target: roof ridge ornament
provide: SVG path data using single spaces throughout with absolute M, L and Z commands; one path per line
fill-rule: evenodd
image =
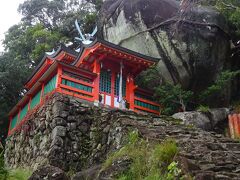
M 53 50 L 51 52 L 47 52 L 44 54 L 47 54 L 49 56 L 53 55 L 56 51 L 55 51 L 54 47 Z
M 94 38 L 94 36 L 97 32 L 98 31 L 97 27 L 97 25 L 91 34 L 87 33 L 88 34 L 83 34 L 81 30 L 78 22 L 76 18 L 75 23 L 75 25 L 77 29 L 80 36 L 81 37 L 75 37 L 75 40 L 79 41 L 86 45 L 88 45 L 92 43 Z

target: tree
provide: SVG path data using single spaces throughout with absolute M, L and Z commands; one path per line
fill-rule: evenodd
M 240 20 L 239 22 L 240 16 L 240 1 L 238 0 L 219 0 L 217 1 L 216 2 L 216 6 L 219 11 L 225 16 L 230 26 L 230 28 L 232 39 L 236 45 L 240 38 Z
M 189 91 L 183 90 L 180 85 L 173 85 L 169 83 L 165 83 L 165 84 L 158 86 L 155 90 L 155 98 L 156 96 L 159 102 L 163 107 L 163 114 L 170 115 L 176 112 L 181 111 L 186 111 L 187 107 L 188 102 L 189 103 L 193 96 L 193 92 Z
M 189 102 L 193 97 L 193 92 L 185 90 L 179 84 L 175 85 L 170 83 L 171 82 L 164 82 L 164 81 L 160 72 L 157 65 L 156 65 L 141 73 L 141 74 L 136 80 L 138 85 L 145 88 L 154 90 L 154 95 L 157 101 L 163 106 L 163 110 L 162 113 L 168 115 L 170 115 L 179 111 L 186 111 Z
M 17 103 L 24 93 L 23 85 L 33 69 L 38 65 L 45 52 L 52 51 L 52 49 L 57 47 L 61 43 L 66 43 L 70 41 L 74 43 L 74 37 L 78 34 L 75 29 L 74 22 L 76 19 L 80 20 L 82 26 L 86 32 L 91 31 L 95 23 L 98 11 L 102 2 L 101 0 L 27 0 L 22 4 L 20 5 L 18 10 L 23 16 L 23 17 L 20 23 L 11 27 L 6 34 L 5 39 L 3 43 L 5 47 L 5 52 L 0 55 L 0 110 L 0 139 L 3 133 L 5 137 L 6 135 L 8 127 L 8 121 L 7 114 L 12 107 Z
M 75 19 L 79 20 L 84 30 L 89 32 L 96 24 L 96 18 L 102 4 L 102 0 L 28 0 L 21 4 L 18 10 L 23 16 L 22 21 L 28 25 L 32 26 L 38 23 L 42 24 L 45 28 L 54 30 L 59 31 L 66 36 L 70 38 L 74 37 L 73 35 L 77 33 L 75 30 L 74 23 Z
M 207 101 L 207 100 L 211 99 L 215 96 L 221 93 L 225 86 L 233 80 L 236 76 L 240 74 L 240 70 L 236 71 L 231 71 L 227 70 L 222 72 L 221 72 L 216 81 L 210 86 L 205 90 L 199 94 L 198 98 L 199 103 L 206 103 Z

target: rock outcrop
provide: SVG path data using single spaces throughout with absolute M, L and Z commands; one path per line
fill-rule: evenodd
M 198 128 L 200 128 L 206 131 L 215 131 L 219 133 L 223 133 L 226 127 L 228 127 L 228 115 L 230 114 L 230 110 L 226 108 L 220 108 L 218 109 L 211 109 L 205 112 L 197 111 L 187 112 L 183 112 L 177 113 L 173 115 L 173 118 L 177 119 L 181 119 L 185 125 L 193 125 Z
M 59 168 L 52 166 L 48 165 L 46 166 L 40 167 L 34 172 L 33 173 L 31 176 L 28 180 L 44 180 L 42 179 L 51 180 L 70 180 L 70 178 L 66 175 L 64 171 Z
M 160 58 L 158 65 L 159 72 L 164 79 L 173 83 L 180 83 L 185 88 L 191 89 L 196 92 L 200 91 L 205 88 L 214 81 L 221 70 L 229 55 L 230 45 L 229 39 L 227 34 L 228 28 L 222 16 L 216 11 L 212 9 L 204 7 L 196 7 L 190 12 L 183 17 L 178 16 L 179 6 L 179 2 L 175 0 L 153 0 L 149 1 L 143 0 L 136 0 L 132 1 L 126 0 L 108 0 L 104 2 L 100 17 L 99 24 L 103 38 L 106 40 L 146 55 Z
M 105 161 L 108 154 L 121 148 L 126 141 L 126 137 L 132 130 L 137 130 L 142 137 L 154 142 L 161 142 L 167 138 L 175 139 L 179 148 L 178 159 L 181 165 L 182 170 L 190 174 L 197 179 L 207 179 L 203 177 L 210 177 L 213 179 L 240 179 L 240 143 L 213 132 L 208 132 L 189 126 L 184 125 L 182 121 L 171 117 L 159 117 L 148 115 L 138 114 L 134 112 L 109 109 L 93 106 L 93 105 L 75 98 L 58 94 L 54 94 L 42 107 L 36 110 L 21 130 L 15 133 L 7 139 L 5 154 L 5 160 L 8 167 L 14 168 L 21 167 L 21 168 L 28 167 L 35 169 L 44 165 L 49 165 L 57 167 L 67 171 L 73 169 L 80 172 L 75 177 L 88 177 L 89 173 L 92 177 L 97 176 L 100 168 L 99 165 Z M 105 179 L 112 176 L 112 171 L 108 171 L 100 175 L 100 178 Z M 36 172 L 42 172 L 35 175 L 45 174 L 44 168 Z M 116 171 L 122 166 L 118 166 L 112 169 Z

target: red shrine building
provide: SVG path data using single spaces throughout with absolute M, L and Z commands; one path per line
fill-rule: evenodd
M 100 105 L 112 108 L 128 109 L 138 112 L 144 112 L 156 114 L 160 114 L 160 105 L 156 103 L 152 100 L 153 95 L 152 92 L 139 88 L 134 81 L 135 77 L 148 68 L 158 62 L 158 59 L 146 56 L 143 55 L 105 41 L 96 38 L 93 42 L 88 45 L 81 44 L 80 51 L 75 51 L 63 45 L 61 45 L 57 51 L 51 54 L 46 54 L 40 63 L 27 81 L 25 87 L 28 91 L 16 106 L 10 111 L 9 116 L 10 120 L 9 135 L 19 128 L 27 119 L 27 114 L 43 104 L 44 100 L 48 95 L 56 92 L 74 97 L 94 103 L 96 105 Z

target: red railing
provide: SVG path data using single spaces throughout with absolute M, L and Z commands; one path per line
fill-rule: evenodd
M 93 96 L 94 98 L 94 85 L 90 83 L 86 82 L 82 80 L 77 79 L 64 75 L 62 75 L 61 78 L 62 79 L 76 83 L 79 85 L 82 85 L 92 89 L 92 91 L 90 92 L 83 90 L 64 84 L 63 85 L 61 81 L 61 84 L 59 86 L 58 92 L 68 95 L 83 99 L 89 101 L 94 101 Z
M 8 134 L 8 136 L 12 135 L 15 132 L 21 130 L 22 126 L 25 125 L 28 120 L 32 118 L 30 117 L 35 114 L 33 113 L 36 113 L 49 99 L 56 91 L 56 89 L 54 90 L 43 97 L 41 99 L 40 103 L 33 108 L 34 109 L 29 110 L 23 119 L 12 129 L 10 129 L 11 123 L 13 122 L 10 122 Z
M 229 130 L 231 138 L 236 139 L 240 138 L 240 114 L 233 114 L 228 116 L 229 126 Z

